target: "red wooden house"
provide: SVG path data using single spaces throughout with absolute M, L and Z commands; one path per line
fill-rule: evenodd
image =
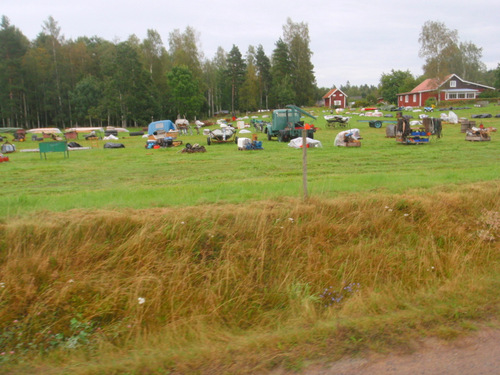
M 425 105 L 426 100 L 432 97 L 436 98 L 438 102 L 446 100 L 448 101 L 457 100 L 469 100 L 476 99 L 479 94 L 485 90 L 493 90 L 496 88 L 488 86 L 470 82 L 463 80 L 455 74 L 450 74 L 441 81 L 434 78 L 425 80 L 411 91 L 410 92 L 397 94 L 397 102 L 398 106 L 421 107 Z
M 333 88 L 335 89 L 331 89 L 328 93 L 323 96 L 324 102 L 325 107 L 334 108 L 346 108 L 347 106 L 347 95 L 344 93 L 339 89 Z

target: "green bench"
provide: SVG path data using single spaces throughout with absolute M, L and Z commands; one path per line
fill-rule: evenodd
M 69 152 L 67 144 L 67 142 L 63 141 L 57 141 L 53 142 L 41 142 L 39 145 L 40 157 L 42 160 L 42 153 L 44 154 L 45 158 L 46 160 L 47 158 L 46 153 L 51 152 L 63 152 L 65 158 L 68 157 L 69 159 Z

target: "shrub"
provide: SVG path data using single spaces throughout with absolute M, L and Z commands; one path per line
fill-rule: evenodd
M 484 99 L 485 98 L 499 98 L 500 96 L 500 92 L 496 90 L 485 90 L 478 95 L 478 98 Z
M 360 107 L 358 108 L 365 107 L 366 107 L 370 105 L 370 104 L 367 100 L 361 99 L 362 100 L 357 100 L 355 103 L 355 107 Z
M 435 97 L 432 97 L 428 98 L 425 102 L 425 106 L 427 107 L 436 106 L 437 102 L 437 101 Z

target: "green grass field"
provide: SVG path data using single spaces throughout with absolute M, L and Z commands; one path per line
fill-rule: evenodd
M 374 129 L 354 115 L 349 126 L 360 129 L 362 146 L 358 148 L 333 147 L 335 135 L 344 128 L 328 128 L 320 109 L 313 109 L 318 116 L 316 137 L 324 147 L 307 150 L 308 200 L 302 199 L 302 152 L 257 133 L 265 150 L 239 151 L 235 143 L 206 145 L 206 136 L 179 136 L 184 143 L 205 145 L 207 153 L 181 154 L 182 147 L 148 150 L 142 137 L 122 138 L 125 149 L 97 149 L 73 151 L 66 160 L 61 153 L 52 153 L 42 160 L 37 152 L 9 154 L 10 162 L 1 163 L 0 233 L 0 374 L 265 374 L 275 369 L 299 372 L 311 364 L 337 360 L 343 356 L 361 355 L 367 351 L 412 351 L 416 339 L 428 336 L 450 339 L 485 326 L 499 326 L 500 152 L 498 133 L 493 133 L 491 142 L 466 142 L 459 124 L 443 124 L 443 137 L 419 146 L 404 146 L 385 136 L 385 128 Z M 500 113 L 500 107 L 493 106 L 455 112 L 462 118 L 477 113 Z M 30 140 L 16 144 L 18 150 L 38 147 Z M 500 119 L 492 118 L 483 121 L 485 126 L 500 127 Z
M 146 141 L 140 137 L 130 137 L 118 140 L 125 145 L 125 149 L 105 149 L 101 148 L 92 150 L 71 152 L 68 160 L 60 153 L 49 154 L 46 160 L 41 160 L 38 153 L 16 153 L 10 155 L 10 162 L 1 164 L 3 184 L 0 200 L 1 216 L 15 216 L 39 210 L 62 211 L 75 208 L 133 208 L 166 207 L 174 205 L 186 206 L 211 203 L 237 203 L 284 197 L 302 197 L 302 151 L 288 148 L 285 142 L 267 141 L 265 134 L 259 133 L 265 150 L 239 151 L 234 143 L 206 145 L 206 137 L 199 135 L 178 137 L 185 143 L 199 143 L 207 147 L 207 153 L 193 154 L 180 153 L 182 146 L 148 151 L 144 147 Z M 400 193 L 408 190 L 492 180 L 498 177 L 499 141 L 494 133 L 492 142 L 464 142 L 465 135 L 460 132 L 460 124 L 445 124 L 442 139 L 433 139 L 429 145 L 405 146 L 398 144 L 391 138 L 385 138 L 385 129 L 369 128 L 368 123 L 355 121 L 369 117 L 352 116 L 350 127 L 360 129 L 363 139 L 361 148 L 340 148 L 333 145 L 335 136 L 341 129 L 327 128 L 322 111 L 316 110 L 319 115 L 315 125 L 320 128 L 315 137 L 322 142 L 323 148 L 310 149 L 308 155 L 308 188 L 311 196 L 332 197 L 351 192 L 389 192 Z M 472 112 L 483 113 L 485 108 L 457 111 L 459 117 L 469 117 Z M 38 143 L 30 141 L 18 144 L 17 148 L 38 148 Z M 485 126 L 500 124 L 499 119 L 484 119 Z M 86 140 L 78 140 L 82 146 L 90 146 Z M 490 112 L 498 107 L 490 107 Z

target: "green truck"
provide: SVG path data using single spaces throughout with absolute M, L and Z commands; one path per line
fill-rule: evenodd
M 316 120 L 316 117 L 296 106 L 292 105 L 287 105 L 285 109 L 278 109 L 273 111 L 272 118 L 272 122 L 265 127 L 265 132 L 269 141 L 275 136 L 279 142 L 285 142 L 297 137 L 302 136 L 302 130 L 304 130 L 305 126 L 304 122 L 300 120 L 302 114 Z M 313 139 L 316 128 L 311 125 L 307 130 L 307 137 Z

